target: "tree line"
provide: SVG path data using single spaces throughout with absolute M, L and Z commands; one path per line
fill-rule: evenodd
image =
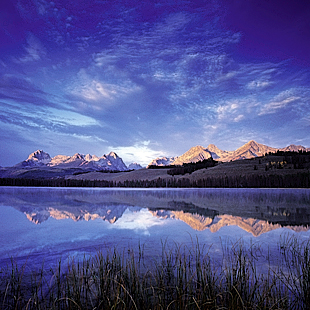
M 23 186 L 46 187 L 103 187 L 146 188 L 206 188 L 210 187 L 239 188 L 310 188 L 310 172 L 302 172 L 294 174 L 256 174 L 233 176 L 210 176 L 196 180 L 193 180 L 185 177 L 183 178 L 176 178 L 172 177 L 168 178 L 158 178 L 154 180 L 127 180 L 122 182 L 101 180 L 82 180 L 58 178 L 48 179 L 35 179 L 13 178 L 0 178 L 0 186 Z
M 216 161 L 211 157 L 210 158 L 200 161 L 196 162 L 184 163 L 181 165 L 167 165 L 163 166 L 151 165 L 146 168 L 149 169 L 168 169 L 166 173 L 172 176 L 177 175 L 181 175 L 190 174 L 195 171 L 197 170 L 215 166 L 219 163 Z
M 219 163 L 216 161 L 211 157 L 208 159 L 207 159 L 193 163 L 194 162 L 188 163 L 183 163 L 181 166 L 177 166 L 173 167 L 167 171 L 167 174 L 174 176 L 175 175 L 181 175 L 190 174 L 195 171 L 198 170 L 216 166 Z

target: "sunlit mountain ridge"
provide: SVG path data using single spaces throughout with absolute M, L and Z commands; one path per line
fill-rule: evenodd
M 298 150 L 306 151 L 310 151 L 310 149 L 303 146 L 299 145 L 298 146 L 293 144 L 286 147 L 280 148 L 276 148 L 264 145 L 251 140 L 239 148 L 233 151 L 222 150 L 213 144 L 209 144 L 206 148 L 202 146 L 197 146 L 193 147 L 183 154 L 181 156 L 168 158 L 167 157 L 157 158 L 150 162 L 149 166 L 152 165 L 160 166 L 171 165 L 181 165 L 184 163 L 197 162 L 211 157 L 215 160 L 223 162 L 233 161 L 243 159 L 248 159 L 256 157 L 263 156 L 268 152 L 274 153 L 278 151 L 300 151 Z

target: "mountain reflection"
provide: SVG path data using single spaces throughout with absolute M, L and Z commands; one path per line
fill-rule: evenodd
M 208 189 L 174 190 L 119 190 L 97 189 L 67 189 L 25 188 L 0 188 L 0 204 L 10 206 L 25 214 L 28 220 L 36 224 L 41 223 L 52 217 L 58 220 L 70 218 L 75 221 L 101 219 L 112 224 L 122 217 L 126 210 L 133 213 L 147 209 L 153 216 L 163 219 L 175 219 L 183 221 L 193 229 L 201 231 L 207 229 L 214 233 L 224 226 L 236 225 L 255 236 L 284 226 L 295 231 L 307 231 L 310 220 L 310 203 L 308 190 L 272 190 L 250 189 Z

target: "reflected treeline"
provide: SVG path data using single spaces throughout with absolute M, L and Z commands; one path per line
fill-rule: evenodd
M 278 223 L 282 225 L 283 226 L 293 225 L 297 225 L 308 226 L 310 223 L 310 209 L 308 208 L 303 207 L 289 208 L 282 207 L 276 208 L 268 206 L 267 205 L 266 210 L 261 210 L 259 207 L 257 211 L 261 212 L 261 217 L 273 223 Z
M 309 190 L 283 190 L 277 189 L 273 190 L 259 189 L 208 189 L 166 190 L 115 190 L 93 189 L 67 189 L 33 188 L 0 188 L 0 204 L 13 207 L 26 215 L 29 220 L 37 224 L 45 221 L 50 217 L 58 219 L 70 218 L 75 221 L 100 219 L 113 223 L 119 219 L 128 208 L 132 212 L 137 212 L 146 207 L 154 216 L 179 219 L 185 222 L 194 229 L 198 230 L 209 229 L 214 232 L 224 226 L 237 225 L 255 235 L 283 226 L 296 230 L 307 230 L 310 222 L 310 209 Z

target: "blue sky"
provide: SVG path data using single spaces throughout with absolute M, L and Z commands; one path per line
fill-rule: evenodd
M 77 153 L 102 155 L 114 150 L 127 163 L 135 161 L 145 165 L 156 157 L 181 155 L 192 146 L 214 144 L 222 149 L 233 150 L 252 139 L 274 147 L 283 147 L 293 143 L 310 147 L 310 4 L 305 1 L 253 1 L 249 0 L 177 1 L 83 1 L 7 0 L 0 3 L 0 166 L 8 166 L 24 160 L 31 152 L 41 148 L 52 156 L 59 154 L 71 155 Z

